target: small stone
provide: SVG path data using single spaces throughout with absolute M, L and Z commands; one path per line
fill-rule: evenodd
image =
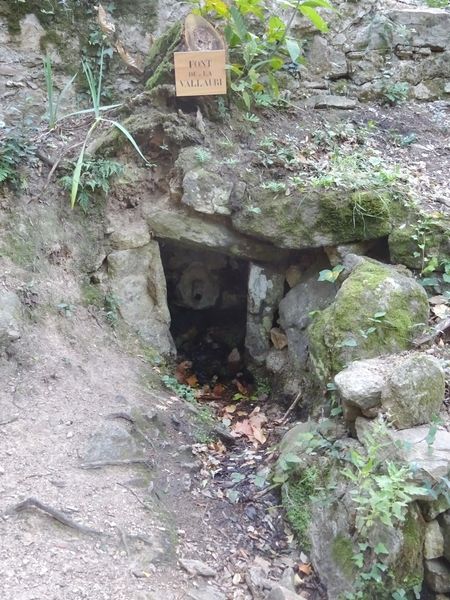
M 449 94 L 450 94 L 450 82 L 449 82 L 445 84 L 444 89 L 444 93 Z
M 180 563 L 183 568 L 191 575 L 199 575 L 203 577 L 214 577 L 218 574 L 215 570 L 205 563 L 199 560 L 191 559 L 180 559 Z
M 273 327 L 270 332 L 270 337 L 273 345 L 277 350 L 281 350 L 288 345 L 287 337 L 285 333 L 279 328 Z
M 357 104 L 356 99 L 348 98 L 344 96 L 330 95 L 326 95 L 322 96 L 317 96 L 312 100 L 314 108 L 318 109 L 331 108 L 345 110 L 350 110 L 355 108 Z
M 442 557 L 444 554 L 444 538 L 440 527 L 438 522 L 435 520 L 426 524 L 424 544 L 424 555 L 425 559 L 434 559 Z
M 439 593 L 446 593 L 450 592 L 450 567 L 447 562 L 442 559 L 425 560 L 425 581 L 432 590 Z

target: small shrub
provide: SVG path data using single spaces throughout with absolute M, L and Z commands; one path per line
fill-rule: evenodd
M 105 195 L 109 192 L 110 182 L 113 177 L 123 173 L 123 165 L 117 161 L 113 161 L 108 159 L 99 158 L 97 159 L 86 159 L 83 163 L 80 175 L 76 200 L 85 213 L 96 194 L 101 193 Z M 65 189 L 71 189 L 73 184 L 73 174 L 61 177 L 60 181 Z

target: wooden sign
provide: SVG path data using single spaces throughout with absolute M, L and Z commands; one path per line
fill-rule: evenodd
M 175 52 L 174 57 L 176 88 L 176 96 L 194 96 L 217 95 L 226 94 L 227 90 L 226 85 L 226 53 L 224 49 L 219 50 L 198 51 L 180 52 Z

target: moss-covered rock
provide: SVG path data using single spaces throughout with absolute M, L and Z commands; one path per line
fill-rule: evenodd
M 362 358 L 372 358 L 383 354 L 399 352 L 408 348 L 420 325 L 428 321 L 428 301 L 424 289 L 407 273 L 403 273 L 391 267 L 369 259 L 348 256 L 348 262 L 355 259 L 355 265 L 339 290 L 333 303 L 316 317 L 309 328 L 310 354 L 313 367 L 320 380 L 327 381 L 349 363 Z
M 392 230 L 394 223 L 403 209 L 401 203 L 387 192 L 381 193 L 377 190 L 351 191 L 337 189 L 329 190 L 316 190 L 311 188 L 300 194 L 285 195 L 283 191 L 279 192 L 272 191 L 266 186 L 249 187 L 249 197 L 233 217 L 233 225 L 237 229 L 258 237 L 262 237 L 269 240 L 278 246 L 289 248 L 317 247 L 379 238 L 388 235 Z
M 435 259 L 437 271 L 441 268 L 444 261 L 450 261 L 450 215 L 439 214 L 430 216 L 418 215 L 417 220 L 394 229 L 389 236 L 389 249 L 392 262 L 402 264 L 410 268 L 421 270 L 428 265 L 431 258 Z
M 174 70 L 173 61 L 173 54 L 181 43 L 181 39 L 183 28 L 182 22 L 177 22 L 166 30 L 153 44 L 145 62 L 145 67 L 144 74 L 146 82 L 146 88 L 150 90 L 162 84 L 173 83 L 173 74 Z

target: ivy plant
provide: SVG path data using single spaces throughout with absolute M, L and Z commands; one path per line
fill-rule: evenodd
M 280 7 L 291 9 L 291 13 L 288 19 L 278 15 L 270 8 L 267 0 L 232 0 L 228 3 L 223 0 L 190 0 L 194 7 L 193 12 L 216 21 L 222 29 L 229 49 L 229 70 L 232 90 L 241 100 L 248 111 L 255 106 L 270 106 L 279 100 L 279 86 L 277 76 L 284 68 L 297 69 L 304 60 L 301 43 L 291 35 L 291 27 L 295 16 L 299 13 L 308 19 L 319 31 L 325 32 L 329 29 L 327 24 L 316 8 L 332 9 L 332 5 L 326 0 L 299 0 L 295 2 L 283 1 Z

